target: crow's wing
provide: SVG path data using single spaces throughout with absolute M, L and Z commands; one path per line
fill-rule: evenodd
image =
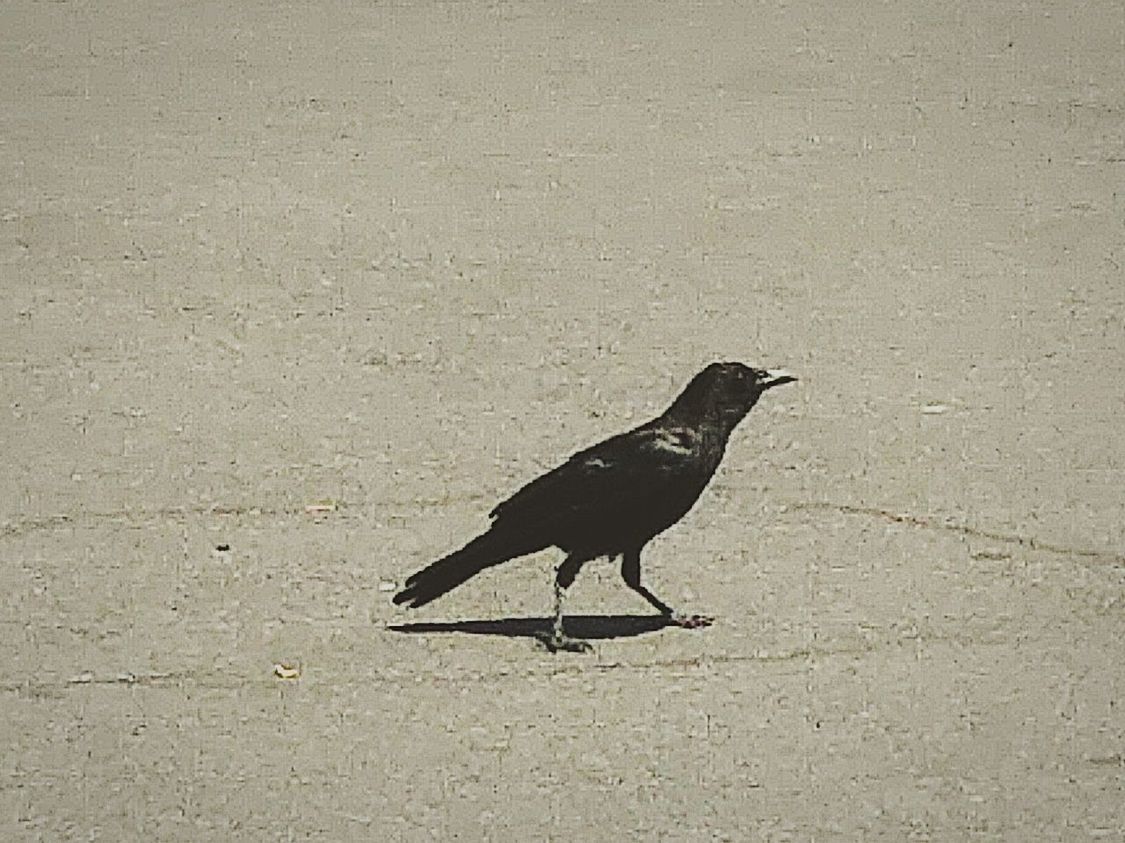
M 593 517 L 623 502 L 633 502 L 637 499 L 666 494 L 685 479 L 697 474 L 699 457 L 695 444 L 696 437 L 691 430 L 644 426 L 609 439 L 574 455 L 564 464 L 530 482 L 494 508 L 490 514 L 498 523 L 528 527 L 546 522 L 572 522 L 588 513 Z

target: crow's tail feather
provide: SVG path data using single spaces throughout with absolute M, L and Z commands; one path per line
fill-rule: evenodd
M 431 564 L 408 578 L 403 589 L 393 597 L 393 603 L 415 608 L 427 604 L 465 582 L 486 568 L 544 548 L 546 544 L 530 542 L 523 538 L 502 534 L 494 529 L 479 536 L 457 551 Z

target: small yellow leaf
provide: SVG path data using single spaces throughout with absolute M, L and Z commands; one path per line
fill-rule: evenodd
M 294 666 L 284 663 L 276 663 L 273 669 L 274 675 L 279 678 L 289 680 L 298 679 L 301 674 L 299 666 Z

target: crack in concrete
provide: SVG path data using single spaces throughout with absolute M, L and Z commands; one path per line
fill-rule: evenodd
M 315 508 L 310 510 L 307 506 L 273 508 L 243 505 L 217 505 L 186 507 L 167 507 L 155 509 L 126 509 L 83 512 L 79 514 L 59 514 L 35 518 L 25 518 L 7 522 L 0 526 L 0 538 L 10 538 L 38 531 L 48 531 L 107 521 L 127 522 L 131 525 L 139 525 L 166 520 L 181 521 L 189 517 L 224 516 L 306 516 L 315 520 L 329 514 L 338 514 L 346 505 L 337 501 L 333 510 Z
M 950 532 L 967 536 L 1022 546 L 1032 550 L 1066 556 L 1079 557 L 1115 565 L 1125 565 L 1125 554 L 1084 548 L 1079 548 L 1043 541 L 1034 537 L 977 528 L 968 525 L 941 521 L 928 517 L 896 512 L 876 507 L 866 507 L 840 503 L 815 501 L 811 502 L 792 502 L 788 504 L 789 510 L 829 511 L 851 516 L 869 517 L 931 530 Z
M 189 517 L 226 516 L 276 517 L 281 516 L 305 516 L 317 521 L 328 515 L 340 516 L 341 511 L 356 508 L 337 500 L 333 511 L 328 511 L 302 506 L 273 508 L 251 505 L 216 505 L 151 509 L 127 509 L 87 512 L 74 515 L 65 513 L 37 518 L 18 519 L 0 525 L 0 539 L 11 538 L 42 530 L 54 530 L 107 521 L 122 521 L 137 525 L 165 520 L 183 520 Z M 1031 550 L 1086 559 L 1113 565 L 1125 566 L 1125 553 L 1075 547 L 1044 541 L 1034 537 L 979 528 L 881 508 L 826 501 L 797 501 L 786 504 L 790 511 L 816 511 L 833 512 L 849 516 L 866 517 L 931 530 L 949 532 L 1024 547 Z M 427 500 L 412 502 L 421 506 L 433 506 L 438 502 Z
M 635 661 L 591 661 L 587 656 L 567 657 L 550 656 L 550 661 L 500 666 L 492 670 L 467 670 L 446 674 L 385 671 L 340 682 L 329 676 L 300 680 L 280 679 L 267 669 L 258 677 L 234 676 L 215 671 L 154 672 L 143 674 L 124 672 L 113 675 L 98 675 L 88 672 L 65 679 L 28 679 L 0 684 L 0 691 L 33 696 L 50 696 L 79 688 L 170 687 L 187 684 L 203 687 L 233 690 L 253 686 L 317 688 L 359 684 L 392 685 L 414 684 L 424 676 L 429 682 L 450 683 L 522 677 L 540 677 L 577 676 L 590 673 L 641 672 L 656 670 L 698 671 L 721 666 L 780 665 L 788 663 L 808 665 L 817 660 L 839 657 L 862 657 L 890 647 L 901 647 L 913 644 L 956 644 L 975 647 L 995 647 L 1005 642 L 976 640 L 968 636 L 926 636 L 890 639 L 856 646 L 826 647 L 800 647 L 790 650 L 698 655 Z

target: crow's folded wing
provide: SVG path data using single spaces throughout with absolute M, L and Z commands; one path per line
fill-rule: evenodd
M 547 522 L 572 521 L 587 514 L 596 515 L 626 502 L 650 496 L 665 494 L 683 479 L 696 474 L 698 457 L 690 431 L 670 431 L 657 427 L 642 427 L 617 436 L 577 453 L 562 465 L 530 482 L 505 501 L 497 505 L 490 514 L 500 524 L 530 526 Z

